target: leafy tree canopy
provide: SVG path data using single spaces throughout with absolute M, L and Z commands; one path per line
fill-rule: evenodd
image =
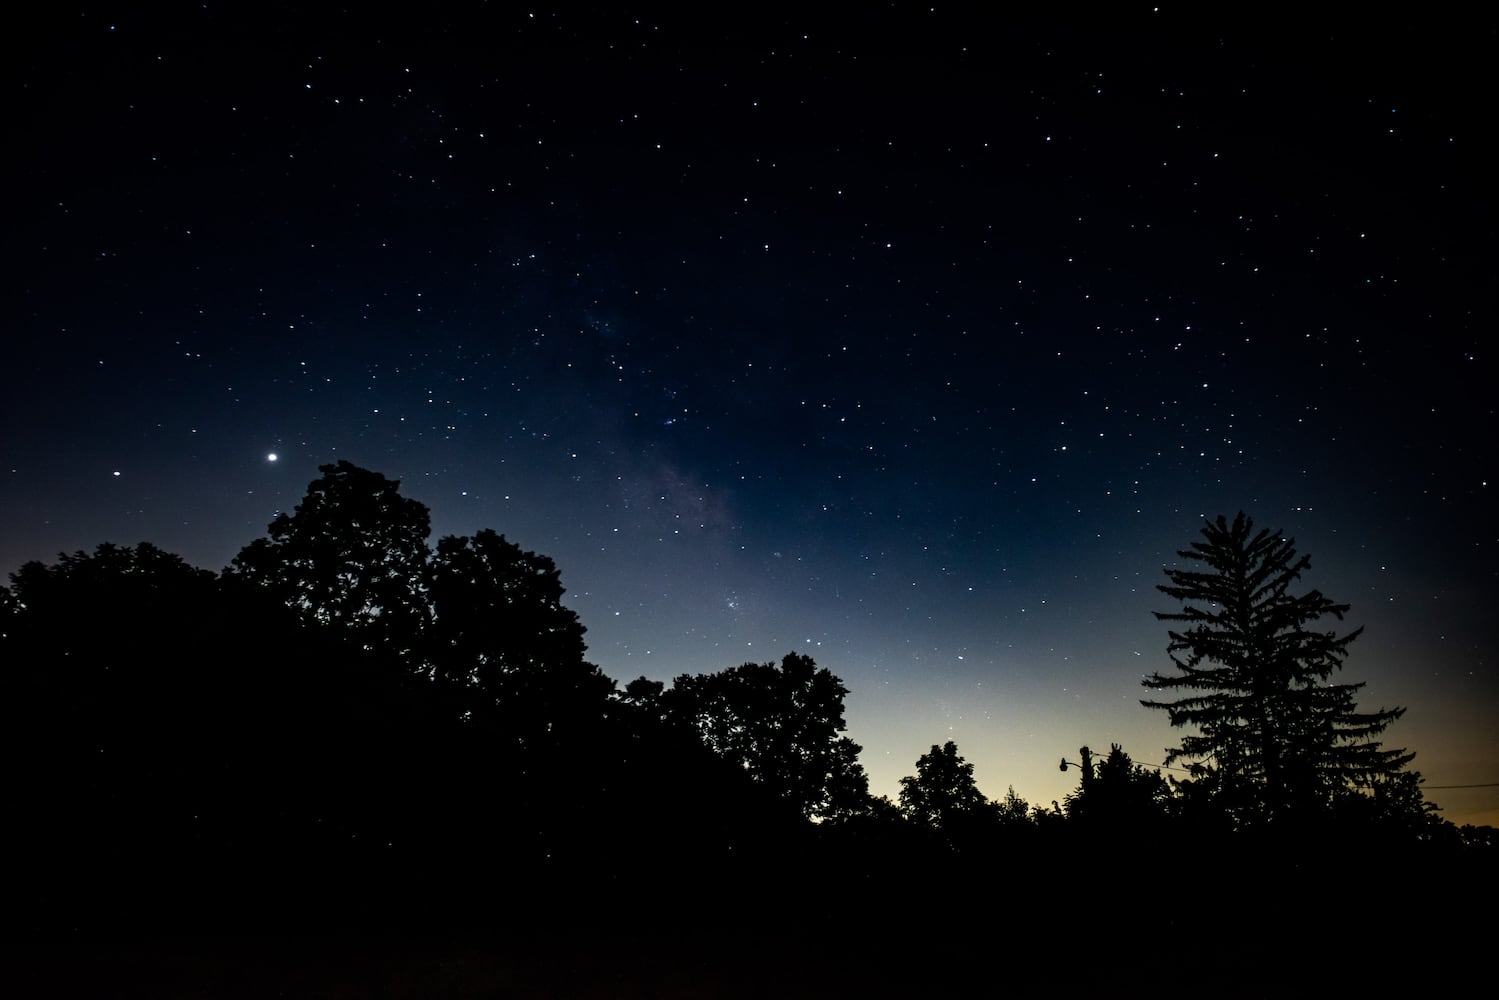
M 585 661 L 584 626 L 562 602 L 564 591 L 552 559 L 526 551 L 493 530 L 439 539 L 435 552 L 429 549 L 430 515 L 424 504 L 399 494 L 399 482 L 344 461 L 323 466 L 292 515 L 277 514 L 264 537 L 243 548 L 225 575 L 229 583 L 264 590 L 299 613 L 305 621 L 344 636 L 360 648 L 393 658 L 408 670 L 435 680 L 457 715 L 474 720 L 500 721 L 518 743 L 595 719 L 604 713 L 614 683 Z
M 482 713 L 509 706 L 523 706 L 529 723 L 545 727 L 563 717 L 602 708 L 614 684 L 585 660 L 584 628 L 574 611 L 562 604 L 564 589 L 552 559 L 525 550 L 488 528 L 470 537 L 446 536 L 439 541 L 431 566 L 429 593 L 433 615 L 424 646 L 424 667 L 434 678 L 460 690 L 470 711 Z
M 342 460 L 319 468 L 323 475 L 309 484 L 307 494 L 291 515 L 279 513 L 269 525 L 268 536 L 245 547 L 234 559 L 228 574 L 269 590 L 309 620 L 322 625 L 356 629 L 393 642 L 400 649 L 409 649 L 426 624 L 428 613 L 425 588 L 430 516 L 423 503 L 399 495 L 399 482 Z
M 659 695 L 666 716 L 692 729 L 716 754 L 747 771 L 754 780 L 806 817 L 825 817 L 861 807 L 867 795 L 867 777 L 857 759 L 861 747 L 840 733 L 844 730 L 843 699 L 848 690 L 829 670 L 818 668 L 812 658 L 792 652 L 779 663 L 749 663 L 714 674 L 678 676 L 671 689 Z M 648 683 L 632 682 L 626 697 L 649 700 L 653 695 Z
M 916 761 L 917 774 L 900 779 L 899 803 L 902 813 L 912 822 L 951 837 L 958 832 L 974 825 L 975 821 L 987 821 L 999 818 L 995 808 L 978 788 L 973 776 L 974 765 L 960 756 L 954 742 L 950 741 L 941 746 L 934 745 Z M 1026 803 L 1011 794 L 1010 808 L 1024 815 Z
M 1114 829 L 1131 829 L 1145 831 L 1165 817 L 1171 789 L 1158 770 L 1150 770 L 1134 763 L 1120 745 L 1115 742 L 1106 757 L 1095 765 L 1090 747 L 1080 747 L 1080 783 L 1078 789 L 1066 797 L 1064 804 L 1066 815 L 1073 821 Z

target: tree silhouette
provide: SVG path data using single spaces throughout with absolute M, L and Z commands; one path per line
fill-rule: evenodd
M 1015 791 L 1014 787 L 1010 784 L 1003 798 L 993 803 L 997 819 L 1002 829 L 1011 830 L 1019 828 L 1028 828 L 1033 825 L 1031 805 Z
M 909 821 L 937 833 L 952 847 L 960 847 L 973 840 L 980 831 L 993 831 L 1000 819 L 1000 811 L 978 788 L 973 777 L 974 765 L 960 756 L 954 742 L 949 741 L 941 746 L 934 745 L 916 761 L 917 774 L 900 778 L 899 804 L 902 812 Z M 1026 804 L 1011 792 L 1007 799 L 1011 819 L 1017 813 L 1024 815 Z
M 704 743 L 721 757 L 748 772 L 754 781 L 805 817 L 824 817 L 859 808 L 867 794 L 867 777 L 857 759 L 860 746 L 839 734 L 844 730 L 843 699 L 848 690 L 829 670 L 817 668 L 812 658 L 792 652 L 779 663 L 749 663 L 714 674 L 678 676 L 671 689 L 656 695 L 647 683 L 632 682 L 626 696 L 647 701 L 658 696 L 668 718 L 695 731 Z
M 1090 748 L 1085 746 L 1079 749 L 1081 777 L 1079 788 L 1064 799 L 1065 812 L 1070 820 L 1089 826 L 1143 836 L 1164 819 L 1170 795 L 1169 786 L 1159 773 L 1135 764 L 1119 744 L 1115 743 L 1106 757 L 1095 765 Z
M 599 718 L 614 683 L 585 661 L 584 626 L 562 600 L 564 590 L 552 559 L 523 549 L 487 528 L 470 537 L 447 536 L 439 541 L 431 566 L 428 596 L 433 616 L 422 646 L 424 670 L 455 692 L 463 711 L 480 716 L 501 712 L 512 726 L 521 725 L 534 732 L 547 732 L 557 725 Z
M 590 851 L 589 834 L 641 776 L 621 765 L 620 734 L 605 725 L 614 683 L 584 659 L 583 626 L 561 600 L 563 592 L 553 561 L 517 547 L 494 531 L 441 539 L 435 554 L 428 549 L 429 513 L 423 503 L 400 496 L 397 482 L 347 462 L 324 466 L 293 515 L 277 515 L 267 537 L 244 547 L 224 579 L 238 606 L 269 599 L 311 625 L 294 643 L 312 661 L 306 677 L 297 678 L 295 706 L 314 694 L 326 721 L 290 727 L 305 745 L 309 771 L 341 771 L 348 777 L 328 782 L 327 799 L 337 801 L 351 839 L 416 845 L 445 837 L 471 844 L 507 845 L 519 863 L 578 857 Z M 403 789 L 402 796 L 380 794 L 379 785 Z M 485 785 L 503 794 L 474 794 Z
M 1150 690 L 1180 695 L 1174 701 L 1142 700 L 1143 706 L 1166 711 L 1173 726 L 1197 729 L 1168 752 L 1167 764 L 1186 759 L 1193 775 L 1238 825 L 1323 814 L 1337 797 L 1399 771 L 1414 755 L 1401 750 L 1385 750 L 1374 738 L 1405 711 L 1399 708 L 1360 714 L 1354 700 L 1363 683 L 1330 683 L 1362 628 L 1342 635 L 1309 627 L 1327 615 L 1341 621 L 1349 606 L 1331 601 L 1316 590 L 1297 596 L 1288 591 L 1310 564 L 1310 557 L 1297 555 L 1293 541 L 1267 529 L 1254 532 L 1251 520 L 1241 512 L 1230 525 L 1222 515 L 1202 529 L 1203 539 L 1178 555 L 1203 569 L 1166 569 L 1169 582 L 1157 589 L 1185 605 L 1180 612 L 1156 612 L 1157 619 L 1186 625 L 1169 633 L 1168 653 L 1177 673 L 1154 673 L 1142 682 Z
M 311 622 L 353 632 L 366 642 L 385 641 L 397 652 L 410 650 L 426 625 L 428 610 L 425 589 L 430 514 L 422 503 L 398 495 L 399 482 L 341 460 L 334 465 L 320 466 L 321 476 L 309 484 L 306 496 L 291 515 L 277 514 L 268 527 L 268 537 L 254 541 L 236 556 L 228 573 L 244 582 L 268 589 Z
M 20 849 L 57 894 L 68 881 L 113 885 L 137 872 L 152 872 L 153 889 L 165 894 L 195 863 L 232 843 L 255 840 L 257 860 L 274 852 L 266 833 L 275 822 L 245 778 L 271 732 L 279 749 L 288 737 L 281 720 L 263 709 L 289 703 L 269 664 L 245 670 L 246 631 L 219 594 L 216 576 L 148 543 L 130 547 L 104 543 L 91 552 L 61 555 L 55 565 L 29 562 L 13 575 L 15 613 L 7 623 L 0 658 L 6 663 L 13 708 L 8 729 L 24 755 L 11 790 L 12 834 L 30 849 Z M 259 619 L 254 637 L 276 634 L 274 619 Z

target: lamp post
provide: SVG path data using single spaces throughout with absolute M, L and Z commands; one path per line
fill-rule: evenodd
M 1095 776 L 1095 771 L 1092 752 L 1089 747 L 1084 746 L 1079 749 L 1080 763 L 1067 761 L 1065 757 L 1061 759 L 1059 769 L 1065 772 L 1069 766 L 1078 768 L 1082 773 L 1082 787 L 1086 790 L 1092 782 Z

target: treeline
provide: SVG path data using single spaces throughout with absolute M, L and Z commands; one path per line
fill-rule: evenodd
M 1189 860 L 1177 845 L 1191 843 L 1235 881 L 1314 846 L 1346 858 L 1460 859 L 1494 855 L 1493 829 L 1458 829 L 1434 815 L 1408 770 L 1326 797 L 1314 816 L 1298 814 L 1295 843 L 1215 795 L 1211 773 L 1178 783 L 1133 763 L 1118 745 L 1100 758 L 1081 750 L 1078 789 L 1063 802 L 1033 807 L 1014 793 L 987 799 L 955 744 L 932 745 L 892 800 L 870 794 L 856 744 L 844 735 L 844 684 L 803 654 L 660 682 L 640 678 L 621 686 L 587 661 L 583 626 L 564 604 L 557 567 L 490 530 L 429 544 L 428 510 L 379 474 L 343 462 L 324 468 L 295 512 L 279 516 L 218 575 L 150 545 L 111 546 L 23 566 L 0 592 L 0 650 L 13 755 L 10 809 L 18 900 L 39 919 L 82 925 L 137 920 L 303 923 L 688 919 L 820 921 L 830 906 L 919 913 L 960 891 L 1033 893 L 1038 913 L 1060 913 L 1081 890 L 1142 894 L 1160 868 Z

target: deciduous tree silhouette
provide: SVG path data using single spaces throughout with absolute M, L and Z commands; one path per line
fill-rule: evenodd
M 386 642 L 397 653 L 411 649 L 426 625 L 429 610 L 425 590 L 430 520 L 428 509 L 419 502 L 399 495 L 399 482 L 341 459 L 337 464 L 320 466 L 321 476 L 309 484 L 306 496 L 291 515 L 280 513 L 269 523 L 268 537 L 251 542 L 235 558 L 228 574 L 269 590 L 312 622 L 352 632 L 366 642 Z
M 10 790 L 12 835 L 28 845 L 28 862 L 64 896 L 63 885 L 76 878 L 98 887 L 139 872 L 152 872 L 153 890 L 166 895 L 203 859 L 253 840 L 257 851 L 244 867 L 277 854 L 276 831 L 286 812 L 267 808 L 252 774 L 267 775 L 281 770 L 269 758 L 291 738 L 282 716 L 283 707 L 307 701 L 303 689 L 291 700 L 276 668 L 297 654 L 279 648 L 277 660 L 251 665 L 256 640 L 279 634 L 275 613 L 291 614 L 279 605 L 253 622 L 254 633 L 221 597 L 215 575 L 145 542 L 134 548 L 105 543 L 92 552 L 62 555 L 56 564 L 28 563 L 13 576 L 16 612 L 7 623 L 0 658 L 7 664 L 13 712 L 8 729 L 25 756 Z M 193 879 L 207 885 L 223 873 L 195 872 Z
M 1106 757 L 1095 765 L 1089 747 L 1079 749 L 1082 773 L 1079 788 L 1064 799 L 1065 814 L 1074 822 L 1116 833 L 1122 831 L 1131 836 L 1147 834 L 1165 818 L 1170 797 L 1170 787 L 1159 773 L 1135 764 L 1119 744 L 1115 743 Z
M 501 713 L 512 728 L 522 726 L 531 733 L 551 731 L 555 725 L 575 729 L 600 718 L 614 683 L 585 660 L 584 628 L 574 611 L 562 604 L 564 589 L 552 559 L 524 550 L 489 528 L 470 537 L 447 536 L 439 541 L 431 566 L 429 592 L 433 615 L 422 648 L 424 670 L 456 692 L 463 711 L 482 716 Z
M 1384 748 L 1374 739 L 1405 711 L 1400 708 L 1360 713 L 1354 699 L 1363 683 L 1332 683 L 1361 628 L 1340 636 L 1310 627 L 1326 616 L 1341 620 L 1350 606 L 1333 602 L 1315 590 L 1297 596 L 1289 590 L 1311 563 L 1309 557 L 1297 555 L 1293 541 L 1268 530 L 1257 531 L 1242 512 L 1230 524 L 1222 515 L 1202 528 L 1203 539 L 1178 555 L 1203 569 L 1167 568 L 1168 583 L 1157 589 L 1184 604 L 1180 612 L 1156 612 L 1157 619 L 1185 624 L 1169 632 L 1168 653 L 1177 673 L 1154 673 L 1142 682 L 1149 690 L 1178 695 L 1174 700 L 1143 700 L 1144 706 L 1166 711 L 1173 726 L 1196 729 L 1168 752 L 1167 763 L 1186 759 L 1194 776 L 1239 825 L 1324 814 L 1336 797 L 1398 772 L 1414 755 Z
M 954 742 L 950 741 L 941 746 L 934 745 L 916 761 L 917 774 L 900 778 L 899 804 L 902 812 L 909 821 L 937 833 L 952 847 L 963 847 L 983 834 L 996 830 L 1000 816 L 998 808 L 979 790 L 973 777 L 974 765 L 960 756 Z M 1025 802 L 1012 794 L 1011 810 L 1025 811 Z
M 805 817 L 822 817 L 859 808 L 867 794 L 867 777 L 857 759 L 861 747 L 840 733 L 844 730 L 843 699 L 848 690 L 829 670 L 817 668 L 812 658 L 792 652 L 779 663 L 749 663 L 714 674 L 678 676 L 671 689 L 659 695 L 667 717 L 690 728 L 719 756 L 749 773 L 756 782 Z M 649 689 L 635 681 L 628 690 L 644 698 L 653 697 Z
M 429 514 L 423 503 L 400 496 L 397 482 L 347 462 L 324 466 L 293 514 L 274 518 L 267 537 L 244 547 L 225 577 L 239 605 L 265 594 L 313 625 L 296 645 L 317 651 L 318 667 L 299 683 L 299 698 L 311 684 L 344 675 L 348 694 L 327 691 L 328 719 L 322 727 L 293 727 L 307 737 L 309 768 L 341 767 L 349 776 L 406 788 L 406 802 L 346 779 L 335 783 L 327 797 L 344 798 L 358 828 L 349 835 L 391 843 L 441 836 L 508 844 L 520 863 L 577 856 L 610 801 L 623 797 L 615 735 L 602 727 L 613 683 L 584 659 L 583 626 L 561 602 L 562 589 L 552 560 L 522 550 L 493 531 L 440 540 L 435 557 L 428 548 Z M 504 795 L 474 794 L 485 783 L 504 790 Z M 368 675 L 351 682 L 350 670 Z

